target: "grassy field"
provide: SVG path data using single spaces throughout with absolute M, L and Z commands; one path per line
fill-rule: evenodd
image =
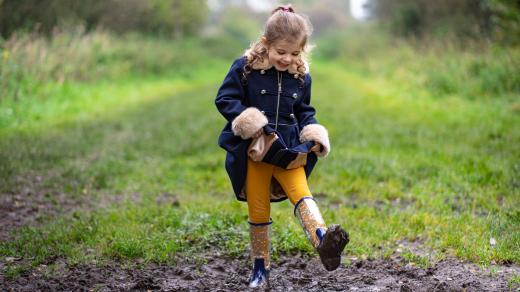
M 224 167 L 224 151 L 216 146 L 217 138 L 224 121 L 214 106 L 215 93 L 231 62 L 226 60 L 195 67 L 187 74 L 130 75 L 107 81 L 46 83 L 44 99 L 29 95 L 21 100 L 2 100 L 0 104 L 0 193 L 5 194 L 16 193 L 40 180 L 50 202 L 61 194 L 89 203 L 89 207 L 58 218 L 49 218 L 42 226 L 22 228 L 12 240 L 0 242 L 0 256 L 27 259 L 23 266 L 13 263 L 7 266 L 6 275 L 14 276 L 22 270 L 57 257 L 64 257 L 70 262 L 98 263 L 113 260 L 172 262 L 177 255 L 192 256 L 209 248 L 214 252 L 233 256 L 245 252 L 248 244 L 247 206 L 235 200 Z M 468 98 L 467 91 L 439 91 L 410 79 L 415 71 L 393 64 L 402 73 L 361 70 L 363 63 L 333 62 L 317 59 L 312 63 L 313 85 L 313 103 L 318 111 L 317 119 L 330 130 L 332 153 L 320 162 L 310 179 L 310 186 L 318 201 L 326 221 L 340 223 L 351 233 L 351 242 L 347 248 L 347 255 L 361 258 L 388 257 L 397 250 L 400 242 L 418 242 L 425 250 L 434 250 L 433 257 L 403 252 L 410 261 L 425 266 L 446 256 L 455 256 L 481 264 L 520 263 L 520 110 L 517 91 L 491 92 L 496 97 Z M 313 252 L 292 212 L 292 206 L 286 201 L 273 207 L 273 248 L 275 257 L 283 253 Z M 417 61 L 432 62 L 429 56 Z M 490 238 L 496 239 L 496 245 L 490 245 Z

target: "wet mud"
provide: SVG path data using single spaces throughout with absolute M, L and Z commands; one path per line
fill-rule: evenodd
M 492 272 L 469 263 L 464 263 L 454 259 L 449 259 L 438 262 L 432 267 L 425 269 L 406 263 L 397 255 L 387 260 L 366 260 L 352 261 L 348 266 L 343 264 L 334 272 L 327 272 L 322 266 L 318 257 L 296 256 L 282 256 L 272 263 L 270 278 L 270 291 L 514 291 L 520 287 L 508 287 L 508 280 L 520 272 L 520 268 L 516 266 L 499 266 Z M 3 291 L 241 291 L 248 290 L 247 285 L 250 268 L 247 256 L 243 255 L 233 259 L 207 255 L 201 260 L 179 259 L 176 264 L 165 265 L 149 264 L 140 267 L 116 262 L 104 266 L 88 265 L 67 265 L 64 261 L 56 260 L 50 273 L 48 266 L 41 266 L 31 271 L 26 272 L 16 279 L 7 280 L 0 276 Z
M 246 254 L 233 258 L 221 256 L 216 252 L 209 252 L 195 260 L 184 257 L 177 260 L 175 264 L 146 264 L 113 262 L 103 265 L 89 264 L 73 265 L 60 258 L 51 259 L 46 263 L 25 272 L 13 279 L 7 279 L 4 274 L 6 266 L 14 261 L 24 262 L 24 259 L 0 258 L 0 291 L 241 291 L 248 290 L 247 286 L 250 269 L 250 260 Z M 510 287 L 507 282 L 513 277 L 520 275 L 520 267 L 513 265 L 483 269 L 474 264 L 462 262 L 456 259 L 445 259 L 426 269 L 407 263 L 397 252 L 388 260 L 364 260 L 352 259 L 332 272 L 326 271 L 317 257 L 297 256 L 282 256 L 272 262 L 270 277 L 270 291 L 520 291 L 520 287 L 517 283 Z M 9 240 L 9 234 L 22 225 L 37 225 L 41 218 L 47 218 L 70 213 L 79 208 L 86 209 L 89 205 L 77 199 L 73 199 L 63 193 L 44 187 L 40 176 L 20 190 L 0 194 L 0 240 Z M 401 242 L 399 246 L 420 255 L 423 251 L 418 243 Z M 161 199 L 178 206 L 178 201 L 169 194 Z
M 78 198 L 73 198 L 68 194 L 54 188 L 45 186 L 44 180 L 41 176 L 35 175 L 34 176 L 20 177 L 15 180 L 20 186 L 8 191 L 0 191 L 0 240 L 7 240 L 11 237 L 11 233 L 21 226 L 37 226 L 47 220 L 49 220 L 55 216 L 61 216 L 64 214 L 70 214 L 77 210 L 83 210 L 88 204 Z

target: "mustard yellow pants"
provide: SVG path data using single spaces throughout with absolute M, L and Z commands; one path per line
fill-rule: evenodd
M 304 167 L 287 170 L 273 165 L 262 162 L 255 162 L 248 158 L 246 182 L 245 189 L 247 196 L 247 200 L 250 223 L 265 223 L 270 221 L 270 194 L 269 190 L 272 176 L 279 182 L 293 205 L 297 203 L 302 197 L 312 197 L 307 183 L 307 179 L 305 174 Z

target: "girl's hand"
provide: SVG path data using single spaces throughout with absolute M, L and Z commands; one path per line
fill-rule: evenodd
M 312 151 L 317 155 L 323 151 L 323 146 L 319 143 L 315 142 L 315 145 L 311 148 L 311 152 Z
M 254 139 L 258 138 L 259 137 L 263 134 L 263 128 L 259 129 L 252 137 Z

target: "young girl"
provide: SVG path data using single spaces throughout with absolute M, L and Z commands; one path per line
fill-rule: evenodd
M 253 43 L 243 56 L 234 61 L 217 94 L 215 102 L 219 111 L 228 121 L 219 138 L 219 145 L 227 151 L 225 166 L 231 180 L 234 191 L 238 200 L 247 201 L 249 215 L 251 250 L 253 269 L 250 280 L 250 287 L 267 286 L 270 266 L 270 245 L 269 230 L 272 222 L 270 218 L 270 203 L 289 199 L 294 206 L 294 213 L 299 220 L 309 240 L 317 251 L 325 268 L 330 271 L 334 270 L 340 265 L 341 253 L 348 242 L 348 234 L 338 225 L 332 225 L 327 228 L 307 184 L 307 179 L 316 163 L 318 157 L 326 157 L 330 150 L 328 131 L 315 120 L 315 109 L 310 105 L 311 93 L 311 78 L 304 58 L 312 28 L 308 20 L 303 16 L 294 12 L 291 6 L 280 6 L 274 10 L 266 23 L 264 33 L 257 42 Z M 263 137 L 269 137 L 285 142 L 281 150 L 298 149 L 304 143 L 314 145 L 308 153 L 297 153 L 295 160 L 286 167 L 281 167 L 265 157 L 262 161 L 254 160 L 250 157 L 251 143 Z M 266 148 L 270 147 L 273 139 L 263 139 L 268 142 Z

